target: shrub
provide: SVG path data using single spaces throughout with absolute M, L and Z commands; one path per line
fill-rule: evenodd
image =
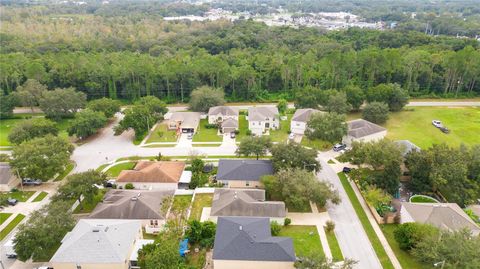
M 125 189 L 134 189 L 134 187 L 132 183 L 129 183 L 125 184 Z
M 252 131 L 248 129 L 246 132 L 246 135 L 251 136 L 252 135 Z
M 240 132 L 239 130 L 235 130 L 234 132 L 237 136 Z
M 404 250 L 410 250 L 416 246 L 422 239 L 427 237 L 438 232 L 438 229 L 430 225 L 412 222 L 410 223 L 405 223 L 398 226 L 394 233 L 394 238 L 398 243 L 400 248 Z
M 0 162 L 10 162 L 11 159 L 9 155 L 7 154 L 2 153 L 1 155 L 0 153 Z
M 271 224 L 271 235 L 274 236 L 278 236 L 282 228 L 282 227 L 278 222 L 274 221 L 272 221 Z
M 291 224 L 291 219 L 289 218 L 285 218 L 284 221 L 284 226 L 287 226 Z
M 333 221 L 329 220 L 326 222 L 325 229 L 328 233 L 329 231 L 329 233 L 334 231 L 335 227 L 335 223 Z
M 218 125 L 216 124 L 206 124 L 203 126 L 207 129 L 217 129 L 218 127 Z

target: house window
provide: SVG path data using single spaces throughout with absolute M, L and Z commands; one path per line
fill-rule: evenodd
M 269 128 L 270 127 L 270 123 L 266 122 L 268 123 L 265 123 L 265 128 Z
M 247 180 L 245 185 L 247 186 L 250 186 L 249 180 L 248 182 Z

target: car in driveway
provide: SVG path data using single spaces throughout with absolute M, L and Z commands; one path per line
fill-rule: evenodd
M 441 121 L 437 120 L 432 120 L 432 126 L 433 124 L 436 128 L 440 128 L 444 126 L 443 125 Z
M 38 186 L 42 184 L 42 181 L 40 180 L 33 179 L 27 178 L 23 180 L 22 184 L 28 186 Z
M 230 134 L 230 138 L 233 139 L 237 136 L 236 135 L 235 132 L 231 132 Z
M 354 168 L 347 167 L 343 167 L 342 171 L 345 173 L 348 173 L 352 171 L 353 169 Z
M 191 132 L 187 134 L 187 138 L 188 140 L 192 140 L 193 138 L 193 132 L 192 134 Z
M 335 144 L 333 148 L 333 151 L 338 152 L 339 152 L 346 149 L 347 145 L 346 147 L 346 144 L 342 144 L 338 143 L 339 144 Z
M 18 200 L 13 198 L 8 198 L 7 201 L 8 205 L 15 206 L 18 202 Z

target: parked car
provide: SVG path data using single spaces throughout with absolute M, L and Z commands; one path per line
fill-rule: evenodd
M 23 180 L 23 185 L 37 186 L 42 184 L 42 181 L 40 180 L 26 178 L 26 179 Z
M 440 127 L 439 129 L 444 133 L 448 134 L 450 131 L 447 127 Z
M 192 140 L 193 138 L 193 133 L 188 133 L 187 138 L 187 139 Z
M 233 139 L 237 136 L 236 135 L 235 132 L 231 132 L 230 134 L 230 138 Z
M 17 255 L 14 249 L 14 247 L 13 238 L 4 243 L 3 250 L 5 254 L 8 259 L 16 259 L 17 257 Z
M 346 149 L 347 145 L 346 147 L 346 144 L 342 144 L 338 143 L 339 144 L 335 144 L 333 148 L 333 151 L 338 152 Z
M 12 206 L 15 206 L 18 202 L 19 201 L 13 198 L 8 198 L 7 201 L 8 204 Z
M 116 182 L 114 179 L 110 179 L 108 180 L 107 180 L 103 182 L 103 186 L 106 188 L 113 188 L 115 186 Z
M 295 134 L 294 133 L 290 133 L 288 137 L 288 139 L 293 140 L 295 138 Z
M 344 173 L 348 173 L 352 171 L 353 169 L 354 168 L 345 167 L 344 166 L 342 170 Z
M 443 127 L 443 125 L 441 121 L 437 120 L 432 120 L 432 124 L 437 128 L 439 128 Z

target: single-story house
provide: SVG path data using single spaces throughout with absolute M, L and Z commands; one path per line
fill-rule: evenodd
M 229 187 L 234 188 L 258 188 L 262 186 L 260 180 L 262 176 L 274 174 L 272 162 L 269 160 L 261 160 L 239 159 L 220 159 L 219 161 L 217 174 L 216 179 L 220 182 Z
M 137 242 L 142 239 L 142 229 L 140 221 L 132 220 L 81 219 L 71 232 L 67 233 L 63 239 L 62 244 L 50 260 L 51 266 L 56 269 L 75 269 L 79 268 L 86 269 L 128 269 L 130 265 L 130 258 Z
M 213 252 L 213 267 L 216 269 L 242 269 L 246 268 L 265 269 L 293 269 L 296 258 L 294 251 L 292 239 L 287 237 L 273 237 L 271 234 L 269 218 L 245 217 L 219 217 L 218 220 Z
M 20 179 L 17 177 L 15 175 L 11 169 L 10 165 L 7 163 L 0 163 L 0 191 L 9 191 L 13 188 L 17 187 L 20 183 Z
M 297 109 L 292 117 L 291 121 L 291 125 L 290 129 L 292 133 L 302 135 L 304 134 L 307 127 L 307 124 L 313 114 L 318 113 L 324 113 L 324 112 L 314 109 L 309 108 L 305 109 Z
M 173 130 L 177 130 L 177 133 L 194 133 L 197 131 L 198 127 L 200 121 L 201 113 L 197 112 L 173 112 L 170 116 L 168 120 L 168 129 Z
M 248 110 L 248 114 L 249 130 L 255 135 L 261 135 L 270 129 L 276 129 L 280 128 L 280 123 L 279 112 L 277 107 L 271 106 L 263 106 L 259 107 L 250 107 Z
M 185 167 L 185 162 L 175 161 L 139 161 L 135 166 L 133 170 L 122 170 L 116 180 L 116 184 L 120 187 L 124 188 L 126 184 L 131 183 L 135 189 L 142 189 L 146 190 L 150 189 L 159 190 L 173 190 L 187 186 L 191 178 L 191 171 L 184 171 Z
M 387 132 L 386 128 L 382 127 L 378 125 L 363 119 L 358 119 L 347 122 L 348 126 L 348 131 L 347 135 L 343 139 L 343 143 L 350 145 L 355 141 L 362 142 L 367 142 L 381 140 L 386 136 Z
M 214 192 L 211 211 L 210 212 L 210 220 L 216 222 L 218 217 L 229 216 L 262 217 L 266 217 L 270 219 L 270 221 L 276 221 L 279 223 L 283 223 L 287 212 L 284 202 L 278 201 L 265 201 L 265 190 L 257 189 L 235 189 L 217 188 Z
M 401 217 L 401 223 L 414 222 L 429 224 L 445 230 L 456 231 L 465 228 L 471 230 L 474 235 L 480 235 L 480 228 L 459 206 L 455 203 L 416 203 L 402 202 L 400 211 Z
M 216 106 L 210 108 L 208 114 L 208 120 L 209 124 L 219 124 L 222 133 L 229 133 L 233 132 L 239 128 L 239 122 L 238 124 L 239 114 L 239 109 L 235 107 L 227 106 Z
M 124 219 L 137 220 L 141 221 L 146 233 L 151 233 L 151 234 L 160 232 L 166 220 L 165 214 L 161 212 L 162 204 L 165 198 L 174 195 L 174 190 L 162 191 L 128 190 L 123 190 L 113 189 L 106 193 L 102 202 L 97 205 L 88 218 L 95 219 Z

